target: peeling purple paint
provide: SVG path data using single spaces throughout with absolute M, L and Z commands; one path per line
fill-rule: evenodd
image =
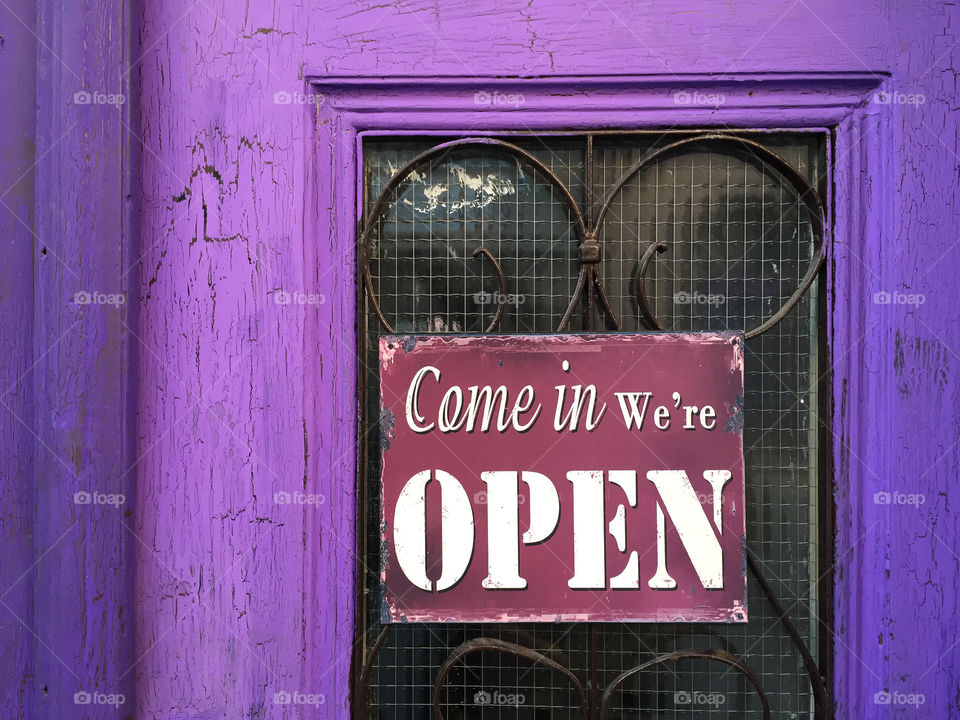
M 4 367 L 2 529 L 8 559 L 0 566 L 0 628 L 1 708 L 21 717 L 73 717 L 73 694 L 83 687 L 127 689 L 131 718 L 273 717 L 272 692 L 295 687 L 327 695 L 320 717 L 347 717 L 355 596 L 356 395 L 354 241 L 357 200 L 357 133 L 379 130 L 443 133 L 516 127 L 556 130 L 593 126 L 836 127 L 834 227 L 828 270 L 837 522 L 835 697 L 839 718 L 881 718 L 893 711 L 873 701 L 878 690 L 923 693 L 923 717 L 955 717 L 960 667 L 954 617 L 959 600 L 958 521 L 948 498 L 959 469 L 957 366 L 960 348 L 954 279 L 960 271 L 955 77 L 958 6 L 943 3 L 783 2 L 637 4 L 544 2 L 450 7 L 431 4 L 290 4 L 53 2 L 10 0 L 1 11 L 6 106 L 2 237 L 9 245 L 0 325 L 9 352 Z M 130 490 L 130 517 L 77 516 L 72 493 L 101 478 Z M 68 299 L 87 283 L 112 292 L 118 283 L 130 292 L 124 328 L 117 317 L 75 312 Z M 74 106 L 73 93 L 98 86 L 131 93 L 123 110 Z M 326 305 L 280 309 L 263 296 L 279 286 L 326 294 Z M 271 504 L 274 493 L 295 486 L 326 494 L 329 504 L 310 511 Z M 713 88 L 727 97 L 721 107 L 677 107 L 671 95 L 682 88 Z M 523 92 L 526 104 L 508 112 L 474 104 L 475 91 Z M 325 94 L 322 107 L 277 103 L 276 92 L 307 92 L 307 77 Z M 875 492 L 924 493 L 920 508 L 875 505 Z M 926 96 L 923 106 L 874 101 L 875 88 Z M 875 304 L 875 292 L 924 294 L 917 307 Z M 113 708 L 90 707 L 87 718 L 115 717 Z M 483 68 L 486 78 L 456 78 L 466 68 Z M 591 79 L 614 68 L 636 75 Z M 140 348 L 132 368 L 125 342 Z

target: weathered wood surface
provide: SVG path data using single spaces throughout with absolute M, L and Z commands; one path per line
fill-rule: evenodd
M 2 231 L 8 253 L 3 264 L 3 332 L 6 343 L 0 411 L 3 440 L 3 558 L 0 562 L 0 587 L 3 659 L 0 701 L 4 717 L 78 717 L 88 713 L 75 703 L 75 693 L 122 693 L 132 698 L 134 639 L 132 536 L 123 529 L 130 506 L 85 504 L 94 493 L 126 495 L 132 501 L 133 473 L 126 473 L 134 446 L 132 380 L 128 305 L 85 303 L 86 293 L 117 296 L 134 290 L 135 273 L 125 275 L 134 241 L 130 213 L 132 193 L 126 125 L 130 123 L 130 107 L 85 100 L 76 93 L 129 94 L 124 76 L 130 26 L 123 2 L 52 2 L 3 4 L 1 65 L 4 134 Z M 112 705 L 91 709 L 91 718 L 117 714 Z
M 313 131 L 310 106 L 274 103 L 276 92 L 305 92 L 307 77 L 357 76 L 678 74 L 741 72 L 884 71 L 888 91 L 924 94 L 925 104 L 869 108 L 844 128 L 853 138 L 836 162 L 853 168 L 865 143 L 883 160 L 861 183 L 837 188 L 838 219 L 871 232 L 843 236 L 832 263 L 835 417 L 838 498 L 837 691 L 840 718 L 883 717 L 892 709 L 873 703 L 878 690 L 925 694 L 919 717 L 958 717 L 957 526 L 948 499 L 958 471 L 956 367 L 960 343 L 954 278 L 960 268 L 957 228 L 956 8 L 928 1 L 896 7 L 876 2 L 557 2 L 241 3 L 144 0 L 137 14 L 111 2 L 65 3 L 43 0 L 37 16 L 21 1 L 2 10 L 4 126 L 19 131 L 3 140 L 6 185 L 38 161 L 33 180 L 5 196 L 0 229 L 10 256 L 2 271 L 2 335 L 8 344 L 0 421 L 3 432 L 3 559 L 0 615 L 3 706 L 24 717 L 80 717 L 72 695 L 81 689 L 128 693 L 120 713 L 103 706 L 84 709 L 81 716 L 155 718 L 346 717 L 353 611 L 356 383 L 354 262 L 350 229 L 330 230 L 351 212 L 346 188 L 330 187 L 347 160 L 336 123 Z M 73 106 L 77 89 L 123 92 L 129 78 L 134 93 L 123 109 Z M 75 491 L 126 491 L 126 511 L 76 506 Z M 125 308 L 74 306 L 75 291 L 131 292 Z M 284 710 L 272 701 L 282 691 L 324 694 L 324 706 Z M 921 508 L 873 504 L 879 491 L 925 494 Z M 924 294 L 924 305 L 883 306 L 871 300 L 878 291 Z M 291 306 L 274 303 L 276 291 L 323 294 L 323 305 Z M 275 492 L 323 494 L 320 506 L 275 503 Z M 37 97 L 35 147 L 28 147 L 30 113 L 13 98 Z M 122 161 L 126 122 L 142 139 L 142 149 Z M 139 183 L 140 231 L 126 197 L 130 179 Z M 37 43 L 11 12 L 40 36 Z
M 34 102 L 36 74 L 36 39 L 26 32 L 13 39 L 8 30 L 16 24 L 15 14 L 34 27 L 36 23 L 35 5 L 28 0 L 22 0 L 0 9 L 0 35 L 5 35 L 0 76 L 0 97 L 4 98 L 4 133 L 0 133 L 0 241 L 5 261 L 0 266 L 0 341 L 5 349 L 4 361 L 0 364 L 0 504 L 0 640 L 0 706 L 22 716 L 35 688 L 33 673 L 36 644 L 32 635 L 34 577 L 28 572 L 34 561 L 32 534 L 34 515 L 34 438 L 20 419 L 30 420 L 33 406 L 34 374 L 29 371 L 33 361 L 33 313 L 34 299 L 32 238 L 34 205 L 33 172 L 36 129 Z

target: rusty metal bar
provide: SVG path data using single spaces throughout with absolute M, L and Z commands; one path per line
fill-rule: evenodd
M 628 678 L 639 673 L 648 668 L 666 662 L 674 662 L 685 659 L 704 659 L 718 662 L 728 665 L 748 679 L 761 702 L 763 714 L 763 720 L 771 720 L 771 713 L 768 700 L 759 678 L 745 662 L 724 650 L 707 648 L 676 651 L 658 656 L 623 673 L 607 686 L 605 690 L 598 720 L 605 720 L 610 708 L 610 701 L 613 695 L 623 682 Z
M 586 718 L 589 711 L 589 704 L 587 692 L 576 676 L 566 667 L 538 652 L 520 645 L 491 638 L 476 638 L 462 644 L 453 650 L 441 666 L 434 685 L 433 704 L 435 720 L 445 720 L 440 709 L 441 690 L 450 671 L 462 658 L 472 653 L 487 651 L 507 653 L 529 660 L 533 663 L 542 665 L 560 673 L 568 680 L 577 692 L 580 700 L 581 716 Z
M 777 615 L 781 623 L 797 648 L 802 658 L 809 677 L 814 695 L 814 720 L 825 720 L 830 706 L 828 689 L 825 681 L 815 660 L 805 642 L 790 619 L 787 612 L 777 597 L 772 587 L 761 572 L 752 552 L 747 547 L 747 556 L 748 566 Z
M 775 169 L 792 185 L 799 199 L 807 208 L 814 235 L 818 242 L 805 275 L 792 295 L 776 313 L 755 328 L 744 329 L 745 339 L 751 339 L 769 331 L 784 319 L 809 289 L 825 263 L 827 242 L 825 237 L 826 221 L 824 205 L 817 190 L 785 160 L 757 142 L 741 137 L 718 133 L 707 133 L 678 141 L 651 151 L 631 166 L 609 190 L 597 217 L 596 226 L 590 230 L 597 233 L 614 198 L 629 180 L 654 161 L 686 149 L 693 145 L 713 140 L 712 151 L 736 150 L 739 156 L 747 156 Z M 649 328 L 659 330 L 666 329 L 656 317 L 649 303 L 644 284 L 647 269 L 655 255 L 664 252 L 667 248 L 665 243 L 653 242 L 644 253 L 636 278 L 636 296 L 641 313 Z

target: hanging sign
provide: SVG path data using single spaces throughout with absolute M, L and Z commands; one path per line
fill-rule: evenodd
M 743 622 L 747 621 L 743 449 L 743 337 L 741 333 L 654 333 L 538 336 L 389 336 L 380 339 L 382 593 L 384 622 L 499 622 L 532 621 Z

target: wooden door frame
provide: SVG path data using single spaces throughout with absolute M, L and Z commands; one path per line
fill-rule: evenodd
M 850 447 L 870 448 L 873 467 L 881 467 L 892 452 L 888 425 L 866 422 L 883 416 L 894 380 L 865 338 L 890 334 L 892 317 L 863 307 L 883 276 L 882 248 L 893 240 L 890 171 L 890 104 L 871 102 L 888 78 L 881 72 L 804 74 L 550 77 L 546 78 L 411 77 L 308 77 L 306 112 L 316 114 L 306 181 L 308 206 L 304 266 L 317 286 L 334 279 L 329 313 L 316 316 L 304 329 L 307 398 L 307 439 L 311 448 L 325 439 L 314 435 L 312 417 L 338 417 L 342 431 L 336 444 L 346 452 L 334 470 L 310 457 L 307 472 L 322 493 L 347 499 L 337 516 L 318 519 L 316 532 L 336 540 L 317 562 L 317 576 L 338 578 L 335 597 L 330 600 L 339 631 L 321 630 L 333 655 L 350 654 L 357 608 L 356 501 L 359 402 L 357 360 L 346 348 L 358 347 L 356 230 L 363 196 L 359 157 L 363 133 L 474 135 L 516 131 L 545 133 L 676 128 L 746 128 L 762 130 L 832 130 L 834 135 L 829 204 L 832 216 L 832 234 L 827 236 L 827 331 L 832 392 L 828 420 L 832 435 L 835 518 L 832 685 L 837 717 L 856 717 L 879 681 L 860 659 L 874 641 L 872 628 L 880 627 L 882 608 L 868 590 L 883 583 L 883 562 L 870 538 L 885 531 L 885 517 L 868 499 L 882 484 L 868 465 L 851 454 Z M 334 336 L 342 347 L 334 373 L 322 365 L 317 338 Z M 722 105 L 677 104 L 676 93 L 722 95 Z M 495 93 L 523 99 L 511 104 L 490 104 L 482 101 Z M 331 621 L 318 619 L 320 629 Z

